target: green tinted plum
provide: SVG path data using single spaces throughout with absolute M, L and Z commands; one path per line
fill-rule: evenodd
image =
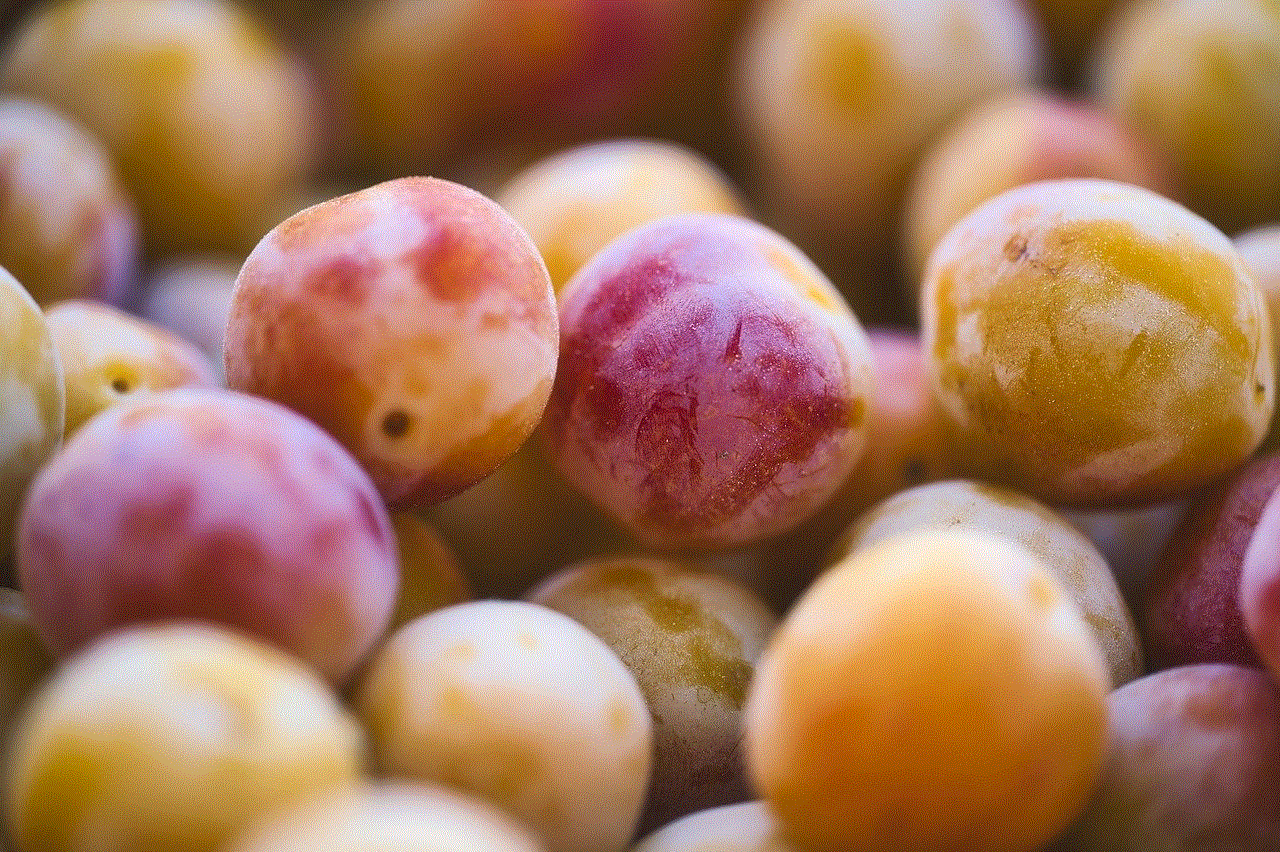
M 228 386 L 280 402 L 311 419 L 331 433 L 366 467 L 386 501 L 396 509 L 422 507 L 459 493 L 493 471 L 525 442 L 542 416 L 557 365 L 558 315 L 546 267 L 528 235 L 495 202 L 460 184 L 433 178 L 398 178 L 297 212 L 267 234 L 246 260 L 235 285 L 224 344 Z
M 627 233 L 595 255 L 562 292 L 561 361 L 542 427 L 551 457 L 566 478 L 648 545 L 665 548 L 722 547 L 752 543 L 796 526 L 832 497 L 860 456 L 865 444 L 873 379 L 869 344 L 861 325 L 821 271 L 779 234 L 749 220 L 724 214 L 688 214 L 661 219 Z
M 757 595 L 735 582 L 668 560 L 634 557 L 600 557 L 579 562 L 550 578 L 528 593 L 527 599 L 567 615 L 607 642 L 637 679 L 653 717 L 655 742 L 653 774 L 641 831 L 648 831 L 695 810 L 745 800 L 749 794 L 739 754 L 741 711 L 754 666 L 777 620 Z
M 1088 806 L 1053 848 L 1062 852 L 1149 852 L 1156 849 L 1183 852 L 1242 852 L 1278 848 L 1280 836 L 1280 692 L 1264 672 L 1226 664 L 1201 664 L 1174 668 L 1151 674 L 1114 691 L 1108 699 L 1108 745 L 1106 763 Z
M 102 633 L 132 623 L 185 618 L 208 620 L 238 629 L 297 654 L 333 682 L 343 681 L 381 636 L 392 612 L 398 582 L 396 545 L 387 514 L 366 474 L 333 439 L 304 418 L 267 401 L 223 390 L 182 389 L 154 393 L 135 402 L 113 406 L 85 424 L 34 482 L 23 511 L 16 550 L 19 579 L 41 638 L 61 657 Z
M 138 270 L 137 224 L 132 204 L 126 196 L 115 167 L 101 143 L 63 115 L 45 105 L 20 99 L 0 98 L 0 263 L 22 282 L 38 304 L 45 307 L 62 299 L 86 297 L 121 303 L 135 286 Z
M 110 153 L 138 213 L 144 243 L 154 253 L 203 248 L 247 249 L 273 222 L 267 221 L 291 187 L 308 172 L 316 158 L 318 128 L 311 86 L 298 60 L 284 50 L 237 4 L 223 0 L 76 0 L 39 6 L 17 28 L 0 59 L 0 85 L 13 92 L 53 104 L 101 140 Z
M 987 201 L 958 222 L 933 252 L 921 295 L 922 331 L 931 388 L 944 414 L 966 476 L 1012 486 L 1053 505 L 1075 508 L 1135 507 L 1180 497 L 1239 466 L 1258 448 L 1268 427 L 1275 403 L 1275 365 L 1265 297 L 1228 238 L 1207 221 L 1169 199 L 1133 185 L 1093 179 L 1068 179 L 1025 184 Z

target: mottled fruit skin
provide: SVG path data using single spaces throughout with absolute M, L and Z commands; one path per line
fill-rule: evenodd
M 62 444 L 65 424 L 65 390 L 63 368 L 43 313 L 31 296 L 4 268 L 0 266 L 0 327 L 5 331 L 0 337 L 0 555 L 9 554 L 12 545 L 14 525 L 31 479 Z
M 181 387 L 217 387 L 221 385 L 220 370 L 212 361 L 191 343 L 161 328 L 101 302 L 72 300 L 57 303 L 46 310 L 46 320 L 63 365 L 66 385 L 66 437 L 70 437 L 90 418 L 111 405 L 136 398 L 140 394 Z
M 1261 662 L 1247 632 L 1239 605 L 1238 594 L 1244 561 L 1265 506 L 1280 484 L 1280 453 L 1272 452 L 1259 456 L 1230 477 L 1197 493 L 1165 546 L 1143 588 L 1141 627 L 1153 667 L 1162 668 L 1198 663 L 1230 663 L 1260 668 Z
M 1280 672 L 1280 501 L 1276 500 L 1273 491 L 1262 511 L 1243 557 L 1236 601 L 1252 647 L 1273 674 Z
M 1102 763 L 1109 682 L 1098 644 L 1078 611 L 1037 558 L 1013 541 L 982 532 L 930 530 L 899 535 L 852 555 L 821 576 L 789 612 L 757 665 L 744 714 L 745 754 L 752 783 L 797 846 L 807 852 L 961 852 L 1031 852 L 1060 832 L 1086 800 Z
M 659 220 L 631 231 L 602 250 L 570 281 L 562 295 L 560 368 L 543 423 L 550 454 L 565 477 L 649 545 L 666 548 L 720 547 L 756 541 L 794 527 L 833 496 L 864 449 L 873 377 L 869 344 L 860 324 L 823 274 L 779 234 L 748 220 L 728 215 L 689 214 Z
M 1139 633 L 1106 559 L 1091 542 L 1060 514 L 1019 492 L 965 480 L 950 480 L 904 489 L 856 518 L 833 548 L 832 561 L 903 532 L 927 529 L 977 530 L 1011 538 L 1041 560 L 1080 611 L 1104 653 L 1113 686 L 1128 682 L 1145 673 Z
M 124 629 L 102 639 L 67 661 L 38 692 L 18 722 L 10 743 L 4 788 L 7 825 L 17 848 L 30 852 L 91 852 L 108 848 L 146 852 L 216 852 L 261 818 L 330 791 L 354 785 L 364 771 L 365 734 L 315 672 L 281 651 L 209 625 L 180 623 Z
M 158 393 L 132 404 L 114 406 L 86 424 L 35 480 L 23 511 L 17 541 L 17 571 L 39 633 L 55 654 L 66 655 L 101 633 L 132 623 L 191 617 L 227 625 L 292 651 L 335 683 L 346 678 L 387 626 L 397 590 L 397 552 L 387 513 L 366 475 L 342 448 L 310 422 L 270 402 L 227 391 L 183 389 Z
M 310 169 L 317 156 L 318 121 L 310 83 L 299 60 L 287 52 L 240 5 L 224 0 L 76 0 L 38 6 L 17 28 L 0 57 L 0 87 L 51 104 L 82 125 L 105 145 L 137 210 L 143 242 L 151 253 L 217 248 L 244 251 L 271 225 L 266 218 Z
M 487 475 L 522 445 L 541 417 L 556 369 L 558 334 L 556 304 L 546 267 L 529 237 L 494 201 L 457 183 L 433 178 L 400 178 L 327 201 L 295 214 L 267 234 L 246 260 L 235 285 L 225 341 L 225 369 L 229 387 L 273 399 L 307 416 L 338 438 L 366 468 L 389 504 L 398 509 L 425 506 L 460 492 Z
M 249 830 L 228 848 L 228 852 L 435 852 L 545 852 L 545 846 L 515 819 L 483 800 L 442 786 L 398 780 L 364 784 L 283 811 Z
M 369 734 L 375 763 L 382 774 L 437 783 L 474 794 L 503 808 L 529 826 L 552 852 L 621 852 L 632 839 L 648 787 L 652 763 L 653 729 L 647 706 L 634 677 L 606 644 L 569 617 L 533 603 L 491 600 L 460 604 L 430 613 L 405 625 L 376 653 L 355 702 Z
M 640 831 L 649 831 L 696 810 L 745 800 L 750 796 L 740 756 L 741 712 L 754 666 L 778 619 L 754 593 L 736 582 L 669 560 L 632 557 L 597 557 L 571 566 L 533 589 L 526 598 L 571 617 L 605 641 L 637 679 L 653 718 L 655 742 L 653 776 Z
M 1252 455 L 1266 432 L 1274 408 L 1275 378 L 1270 322 L 1262 292 L 1226 236 L 1189 210 L 1146 189 L 1102 180 L 1074 179 L 1026 184 L 991 199 L 957 223 L 932 254 L 921 297 L 922 331 L 931 387 L 948 422 L 965 475 L 1021 489 L 1053 505 L 1075 508 L 1137 506 L 1177 497 L 1232 470 Z
M 138 274 L 138 229 L 134 209 L 123 188 L 112 161 L 101 143 L 64 115 L 44 104 L 8 97 L 0 101 L 0 261 L 24 286 L 43 307 L 62 299 L 86 297 L 121 303 L 132 289 Z
M 1066 834 L 1051 848 L 1056 852 L 1150 852 L 1155 849 L 1182 852 L 1248 852 L 1280 848 L 1280 691 L 1264 672 L 1226 664 L 1203 664 L 1174 668 L 1148 675 L 1113 692 L 1108 698 L 1109 736 L 1106 763 L 1091 800 Z

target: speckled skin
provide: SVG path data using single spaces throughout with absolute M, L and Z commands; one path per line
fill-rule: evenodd
M 655 745 L 653 778 L 640 830 L 645 833 L 696 810 L 745 800 L 750 795 L 740 757 L 741 711 L 754 666 L 778 620 L 766 605 L 746 587 L 681 563 L 652 558 L 600 557 L 573 565 L 531 590 L 526 598 L 570 616 L 604 640 L 635 675 L 654 719 Z
M 1274 223 L 1251 229 L 1234 237 L 1233 242 L 1247 268 L 1262 288 L 1272 320 L 1272 334 L 1273 350 L 1280 354 L 1280 225 Z M 1280 448 L 1280 419 L 1273 416 L 1270 429 L 1264 443 L 1266 449 Z
M 458 493 L 491 472 L 526 440 L 542 415 L 556 369 L 558 334 L 556 303 L 545 265 L 527 234 L 493 201 L 459 184 L 432 178 L 399 178 L 300 211 L 267 234 L 249 256 L 235 285 L 224 346 L 228 386 L 273 399 L 316 421 L 343 443 L 368 470 L 386 501 L 396 509 L 428 505 Z
M 228 0 L 76 0 L 42 6 L 18 27 L 0 59 L 0 87 L 53 104 L 105 144 L 136 207 L 144 242 L 152 253 L 217 248 L 245 250 L 273 224 L 278 205 L 316 160 L 318 128 L 311 87 L 299 61 L 281 48 L 246 12 Z
M 482 601 L 445 608 L 417 619 L 396 632 L 375 657 L 357 699 L 358 714 L 369 730 L 376 766 L 388 775 L 438 782 L 494 802 L 530 826 L 552 852 L 620 852 L 632 838 L 648 786 L 652 762 L 653 731 L 648 709 L 634 677 L 605 643 L 572 619 L 548 608 L 525 602 Z
M 1273 675 L 1280 671 L 1280 501 L 1276 500 L 1273 491 L 1263 508 L 1243 556 L 1237 593 L 1239 610 L 1251 644 Z
M 69 439 L 88 419 L 109 406 L 145 393 L 181 387 L 217 387 L 221 385 L 220 370 L 211 360 L 192 344 L 164 329 L 100 302 L 74 300 L 56 303 L 46 311 L 46 320 L 63 365 L 66 385 L 66 434 Z
M 1083 101 L 1070 100 L 1039 88 L 1003 94 L 979 105 L 960 118 L 929 149 L 916 166 L 904 200 L 902 236 L 913 297 L 919 293 L 920 280 L 930 252 L 953 225 L 976 206 L 1002 192 L 1033 181 L 1068 178 L 1101 178 L 1142 186 L 1169 197 L 1176 197 L 1170 171 L 1138 136 L 1097 107 Z
M 67 661 L 38 692 L 14 730 L 6 776 L 6 818 L 17 848 L 39 852 L 86 852 L 110 848 L 149 852 L 215 852 L 263 816 L 356 782 L 364 770 L 364 736 L 357 723 L 313 671 L 278 650 L 208 625 L 177 624 L 120 630 Z
M 857 518 L 837 543 L 832 556 L 833 562 L 895 534 L 921 529 L 971 529 L 1007 536 L 1025 547 L 1043 562 L 1083 614 L 1105 655 L 1113 686 L 1123 685 L 1144 673 L 1142 650 L 1137 628 L 1105 558 L 1084 535 L 1055 511 L 1018 492 L 965 480 L 948 480 L 899 491 Z
M 1164 670 L 1133 682 L 1108 696 L 1109 740 L 1107 760 L 1092 799 L 1070 829 L 1051 849 L 1055 852 L 1149 852 L 1154 849 L 1187 852 L 1242 852 L 1280 848 L 1280 692 L 1263 671 L 1224 664 L 1203 664 Z
M 21 519 L 16 553 L 19 578 L 41 638 L 62 656 L 101 633 L 130 623 L 179 618 L 203 619 L 231 626 L 292 651 L 334 682 L 342 681 L 381 636 L 393 608 L 398 578 L 395 542 L 385 510 L 367 476 L 342 448 L 310 422 L 272 403 L 227 391 L 183 389 L 157 393 L 135 403 L 114 406 L 84 426 L 34 482 Z
M 922 334 L 930 385 L 948 422 L 965 475 L 1018 488 L 1054 505 L 1082 508 L 1135 506 L 1178 497 L 1240 465 L 1259 445 L 1269 425 L 1275 401 L 1275 377 L 1270 322 L 1262 292 L 1223 233 L 1179 204 L 1137 187 L 1100 180 L 1062 180 L 1025 185 L 993 198 L 962 219 L 934 251 L 921 295 Z
M 873 380 L 869 344 L 860 324 L 822 273 L 779 234 L 748 220 L 728 215 L 689 214 L 661 219 L 628 233 L 595 256 L 562 292 L 560 366 L 543 425 L 549 451 L 564 476 L 648 544 L 664 548 L 719 547 L 753 542 L 794 527 L 832 496 L 863 451 Z
M 393 780 L 386 783 L 361 785 L 351 790 L 324 797 L 279 814 L 252 829 L 229 847 L 227 852 L 425 852 L 544 852 L 545 847 L 522 825 L 488 803 L 455 790 L 433 785 Z
M 797 852 L 796 847 L 784 837 L 780 826 L 763 801 L 751 801 L 699 811 L 669 824 L 647 836 L 635 847 L 634 852 Z
M 122 303 L 135 284 L 139 269 L 137 220 L 109 155 L 101 143 L 63 115 L 43 104 L 7 97 L 0 101 L 0 266 L 6 267 L 44 308 L 61 299 L 87 297 Z
M 1090 76 L 1090 98 L 1142 136 L 1173 169 L 1187 205 L 1228 233 L 1274 221 L 1280 208 L 1280 119 L 1280 14 L 1273 0 L 1142 0 L 1122 4 L 1101 38 Z
M 893 220 L 909 170 L 929 140 L 968 106 L 1004 89 L 1033 80 L 1039 59 L 1034 24 L 1025 5 L 1007 0 L 771 0 L 760 4 L 743 42 L 735 78 L 740 114 L 770 197 L 794 225 L 819 234 L 843 236 L 847 244 L 865 247 L 893 241 Z
M 7 271 L 0 267 L 0 325 L 5 331 L 0 338 L 0 555 L 7 554 L 12 546 L 14 525 L 30 480 L 62 444 L 65 422 L 65 390 L 63 369 L 43 313 L 29 294 Z
M 546 261 L 557 293 L 588 259 L 625 232 L 667 215 L 697 212 L 744 214 L 744 206 L 737 190 L 716 166 L 691 149 L 658 140 L 630 139 L 591 143 L 560 152 L 529 167 L 506 183 L 495 198 L 530 234 Z
M 799 847 L 807 852 L 1031 852 L 1058 833 L 1086 801 L 1104 756 L 1108 678 L 1101 651 L 1079 612 L 1037 557 L 1007 538 L 971 530 L 928 530 L 899 535 L 852 555 L 817 580 L 789 612 L 758 663 L 744 713 L 745 751 L 751 782 Z

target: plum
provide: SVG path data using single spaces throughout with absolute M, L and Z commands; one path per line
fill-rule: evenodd
M 1186 205 L 1224 230 L 1231 233 L 1273 220 L 1280 206 L 1280 117 L 1280 25 L 1273 0 L 1143 0 L 1121 6 L 1102 34 L 1091 74 L 1092 99 L 1143 137 L 1172 168 Z
M 559 292 L 580 267 L 597 252 L 625 232 L 666 215 L 697 212 L 745 213 L 738 191 L 716 167 L 694 151 L 672 143 L 646 139 L 625 139 L 593 143 L 571 148 L 537 162 L 511 179 L 494 197 L 530 234 L 547 264 L 554 288 Z
M 263 234 L 280 198 L 310 170 L 318 154 L 318 119 L 311 86 L 299 60 L 274 41 L 238 4 L 223 0 L 74 0 L 35 7 L 21 22 L 0 58 L 0 88 L 51 104 L 82 125 L 105 144 L 137 209 L 143 241 L 152 254 L 195 249 L 244 249 Z
M 1102 764 L 1109 680 L 1101 649 L 1081 614 L 1039 559 L 1013 540 L 973 530 L 925 530 L 897 535 L 851 555 L 817 580 L 784 619 L 757 666 L 744 713 L 745 751 L 751 781 L 797 847 L 810 852 L 860 852 L 864 850 L 1033 850 L 1059 833 L 1085 802 Z
M 8 826 L 18 849 L 46 852 L 88 852 L 110 847 L 145 852 L 215 852 L 253 822 L 325 792 L 354 784 L 364 772 L 364 733 L 315 672 L 284 652 L 210 625 L 177 623 L 124 629 L 101 639 L 71 658 L 40 689 L 19 720 L 11 741 L 4 788 Z
M 16 550 L 19 579 L 41 638 L 61 657 L 102 633 L 132 623 L 184 618 L 210 620 L 278 645 L 304 659 L 335 684 L 347 676 L 382 635 L 392 611 L 398 582 L 396 545 L 387 514 L 366 474 L 332 438 L 306 419 L 268 401 L 224 390 L 182 389 L 154 393 L 135 402 L 116 405 L 89 421 L 41 472 L 32 486 L 21 517 Z
M 1175 194 L 1168 168 L 1137 135 L 1091 103 L 1066 98 L 1040 88 L 1003 94 L 971 108 L 931 144 L 915 168 L 904 199 L 902 234 L 911 294 L 916 295 L 931 250 L 958 220 L 984 201 L 1004 191 L 1034 181 L 1065 178 L 1101 178 L 1139 185 L 1171 198 Z
M 1274 675 L 1280 671 L 1280 503 L 1272 490 L 1253 529 L 1239 569 L 1239 582 L 1236 599 L 1240 615 L 1253 648 Z
M 161 328 L 101 302 L 73 300 L 55 303 L 44 314 L 63 365 L 66 388 L 66 437 L 70 437 L 89 419 L 107 407 L 149 392 L 181 387 L 220 387 L 219 371 L 213 362 L 193 345 Z
M 1263 290 L 1272 320 L 1272 338 L 1275 351 L 1280 354 L 1280 224 L 1267 224 L 1234 236 L 1233 242 L 1247 268 L 1254 276 Z M 1273 416 L 1270 429 L 1264 441 L 1264 449 L 1280 448 L 1280 419 Z
M 375 765 L 383 775 L 438 783 L 485 798 L 525 822 L 552 852 L 620 852 L 630 842 L 648 787 L 652 763 L 653 729 L 648 709 L 634 677 L 607 645 L 577 622 L 544 606 L 514 601 L 481 601 L 455 605 L 424 615 L 399 629 L 375 655 L 355 703 L 370 736 Z
M 1032 81 L 1037 72 L 1039 48 L 1029 12 L 1021 3 L 1001 0 L 772 0 L 759 6 L 745 36 L 735 76 L 741 123 L 755 153 L 762 194 L 774 199 L 789 234 L 796 230 L 839 235 L 849 247 L 892 241 L 895 214 L 909 170 L 933 136 L 971 104 L 1003 90 Z
M 1089 540 L 1056 511 L 1018 492 L 966 480 L 952 480 L 918 486 L 898 492 L 862 514 L 845 532 L 832 551 L 833 563 L 853 552 L 900 533 L 926 529 L 971 529 L 1004 536 L 1016 541 L 1042 561 L 1080 611 L 1103 650 L 1113 686 L 1123 684 L 1144 673 L 1140 639 L 1132 617 L 1105 558 Z
M 795 852 L 795 848 L 782 834 L 780 826 L 763 801 L 750 801 L 707 809 L 681 818 L 645 837 L 632 852 Z
M 425 852 L 544 852 L 545 847 L 522 825 L 488 803 L 461 792 L 434 785 L 398 781 L 379 784 L 368 784 L 317 798 L 302 805 L 284 811 L 250 829 L 228 847 L 228 852 Z
M 12 589 L 0 588 L 0 738 L 7 742 L 11 726 L 33 692 L 53 668 L 53 661 L 32 626 L 29 611 L 21 593 Z
M 921 296 L 922 330 L 931 388 L 945 416 L 964 475 L 1014 487 L 1053 505 L 1074 508 L 1134 507 L 1177 498 L 1241 465 L 1258 447 L 1268 427 L 1275 403 L 1275 370 L 1270 323 L 1263 294 L 1225 234 L 1184 207 L 1147 189 L 1105 180 L 1071 179 L 1030 183 L 998 195 L 964 217 L 933 251 Z
M 859 322 L 819 269 L 781 235 L 752 221 L 725 214 L 687 214 L 661 219 L 628 232 L 593 257 L 562 292 L 560 364 L 541 429 L 551 456 L 562 474 L 647 545 L 662 548 L 720 548 L 757 541 L 794 527 L 832 497 L 864 450 L 873 380 L 869 343 Z
M 1143 587 L 1140 624 L 1152 664 L 1159 669 L 1195 663 L 1232 663 L 1256 667 L 1262 665 L 1248 634 L 1239 605 L 1238 593 L 1245 556 L 1256 533 L 1263 509 L 1280 484 L 1280 452 L 1274 451 L 1258 456 L 1230 476 L 1197 492 L 1161 553 Z
M 396 604 L 387 632 L 391 632 L 422 615 L 441 608 L 473 599 L 474 594 L 451 549 L 431 524 L 417 515 L 409 512 L 395 512 L 390 517 L 400 559 L 400 584 Z
M 137 312 L 144 319 L 168 329 L 195 345 L 214 362 L 220 382 L 224 380 L 224 341 L 233 288 L 244 259 L 230 255 L 184 255 L 171 258 L 154 270 L 146 282 Z
M 247 258 L 234 287 L 225 340 L 225 365 L 228 387 L 277 401 L 305 415 L 335 436 L 365 466 L 388 504 L 397 509 L 419 508 L 455 495 L 493 471 L 525 442 L 543 413 L 557 365 L 558 315 L 546 267 L 528 235 L 496 204 L 476 191 L 441 179 L 408 177 L 392 180 L 306 208 L 271 230 Z
M 1108 697 L 1109 741 L 1105 765 L 1090 802 L 1053 849 L 1063 852 L 1148 852 L 1155 849 L 1183 852 L 1243 852 L 1280 847 L 1280 692 L 1263 671 L 1226 664 L 1198 664 L 1162 670 L 1119 688 Z
M 4 268 L 0 266 L 0 327 L 6 331 L 0 338 L 0 555 L 8 554 L 12 546 L 14 525 L 30 481 L 62 444 L 65 424 L 65 388 L 62 364 L 52 339 L 44 313 L 24 288 Z
M 137 223 L 133 207 L 104 145 L 71 120 L 45 104 L 14 98 L 0 99 L 0 263 L 17 278 L 42 308 L 62 299 L 89 297 L 123 304 L 134 287 L 139 270 Z
M 564 569 L 529 592 L 526 599 L 570 616 L 606 642 L 635 676 L 654 720 L 654 765 L 648 800 L 640 825 L 641 831 L 650 831 L 692 811 L 745 800 L 749 796 L 739 752 L 741 710 L 754 666 L 776 624 L 776 617 L 754 593 L 733 581 L 694 569 L 691 565 L 653 557 L 595 557 Z

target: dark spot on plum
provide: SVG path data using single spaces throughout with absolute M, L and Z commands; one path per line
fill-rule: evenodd
M 394 409 L 383 417 L 381 425 L 382 432 L 389 438 L 396 439 L 401 438 L 409 432 L 412 426 L 412 419 L 404 410 Z
M 111 386 L 115 392 L 122 394 L 128 393 L 131 389 L 131 386 L 128 380 L 122 377 L 117 377 L 111 382 Z
M 341 255 L 330 260 L 312 272 L 306 283 L 306 289 L 323 298 L 333 299 L 350 304 L 362 303 L 367 297 L 372 283 L 382 265 L 368 258 L 349 255 Z
M 923 482 L 926 474 L 926 469 L 922 460 L 912 457 L 904 460 L 901 466 L 901 473 L 903 481 L 910 484 L 919 484 Z

